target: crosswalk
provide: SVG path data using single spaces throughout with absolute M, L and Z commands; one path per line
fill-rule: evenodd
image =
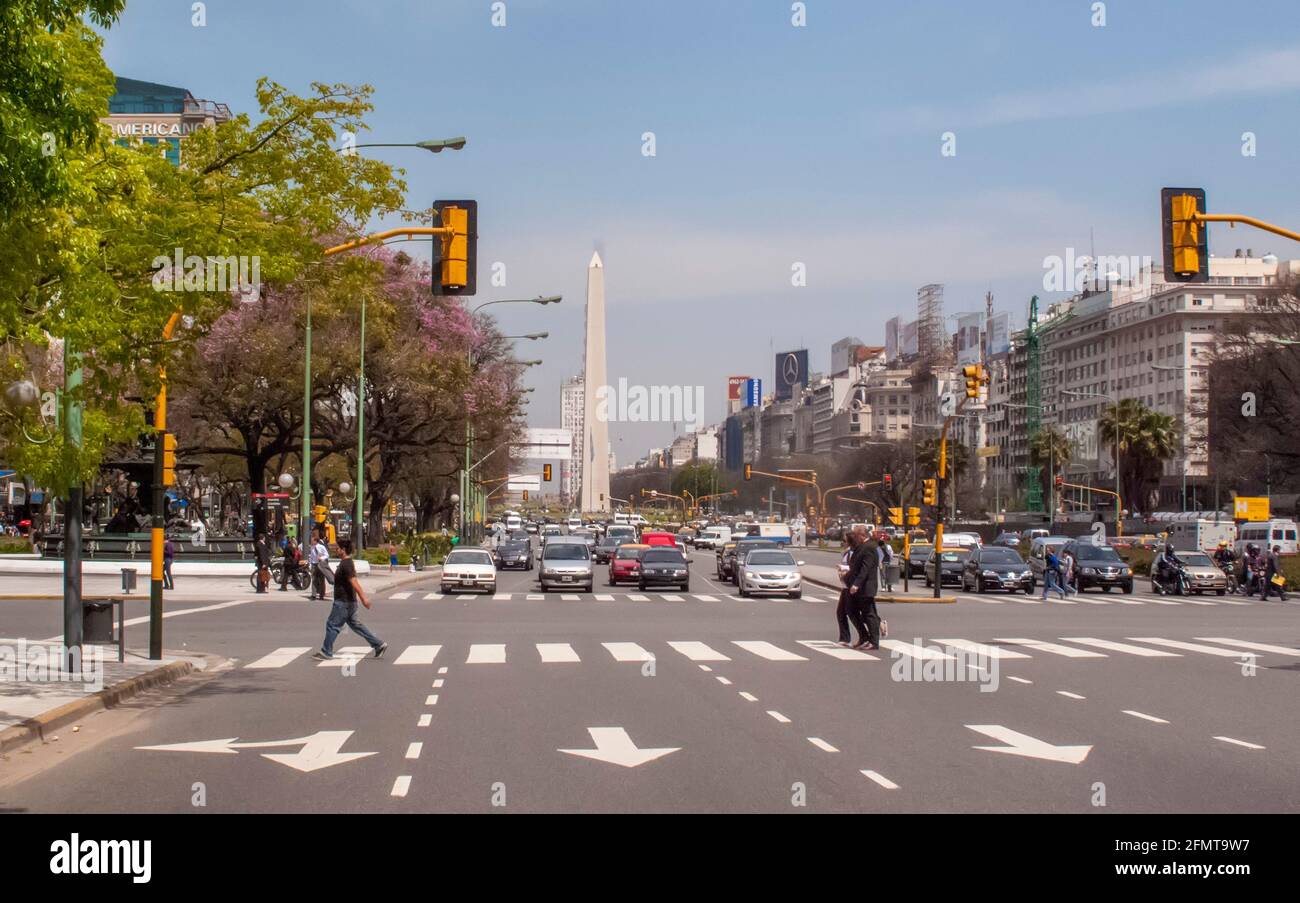
M 1170 607 L 1190 606 L 1197 607 L 1229 606 L 1234 607 L 1271 604 L 1256 599 L 1236 599 L 1225 597 L 1206 598 L 1186 596 L 1173 598 L 1150 595 L 1107 594 L 1101 595 L 1076 593 L 1063 599 L 1054 595 L 1045 600 L 1040 595 L 1006 594 L 977 594 L 961 592 L 956 594 L 959 601 L 1001 605 L 1006 604 L 1071 606 L 1082 604 L 1098 606 L 1112 605 L 1133 606 L 1152 605 Z
M 1042 657 L 1086 661 L 1129 655 L 1151 660 L 1176 659 L 1191 656 L 1243 659 L 1274 655 L 1288 661 L 1300 658 L 1300 648 L 1227 637 L 1194 637 L 1187 639 L 1147 636 L 1112 639 L 1083 636 L 1058 637 L 995 637 L 985 642 L 966 638 L 884 639 L 875 655 L 822 640 L 788 640 L 736 639 L 724 641 L 674 640 L 663 643 L 668 651 L 700 665 L 738 660 L 790 664 L 829 659 L 840 662 L 878 661 L 882 658 L 905 658 L 926 661 L 950 661 L 960 656 L 1016 662 Z M 454 648 L 447 644 L 410 644 L 390 660 L 394 666 L 433 666 L 440 658 L 474 666 L 490 666 L 522 661 L 547 665 L 579 664 L 596 658 L 621 663 L 644 663 L 657 659 L 656 644 L 627 641 L 551 641 L 535 643 L 474 642 Z M 242 666 L 249 670 L 279 670 L 301 661 L 311 663 L 309 647 L 280 647 Z M 313 664 L 324 669 L 360 664 L 371 656 L 369 646 L 348 646 L 337 650 L 334 659 Z

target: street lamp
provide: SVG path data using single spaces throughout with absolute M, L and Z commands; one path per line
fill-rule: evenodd
M 466 138 L 462 136 L 452 138 L 436 140 L 426 140 L 410 143 L 368 143 L 349 145 L 336 149 L 337 152 L 348 153 L 358 148 L 389 147 L 402 147 L 423 149 L 435 154 L 440 153 L 444 150 L 459 150 L 464 148 L 467 142 Z

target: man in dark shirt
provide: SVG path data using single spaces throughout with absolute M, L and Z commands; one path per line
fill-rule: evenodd
M 879 553 L 876 546 L 868 542 L 868 534 L 865 525 L 856 525 L 850 539 L 855 551 L 850 562 L 850 572 L 847 580 L 849 593 L 848 614 L 858 633 L 858 641 L 852 648 L 870 651 L 878 649 L 880 641 L 880 618 L 877 612 L 875 600 L 879 578 Z
M 332 659 L 334 642 L 345 623 L 372 647 L 376 658 L 382 657 L 389 645 L 377 637 L 357 618 L 357 600 L 369 610 L 372 606 L 361 587 L 356 575 L 355 563 L 350 555 L 352 549 L 350 540 L 342 539 L 337 543 L 340 553 L 338 566 L 334 570 L 334 599 L 330 614 L 327 619 L 325 638 L 321 649 L 312 655 L 316 660 Z
M 1281 577 L 1282 569 L 1280 556 L 1281 552 L 1280 546 L 1274 545 L 1271 552 L 1267 556 L 1264 567 L 1264 571 L 1261 600 L 1266 602 L 1274 591 L 1282 602 L 1288 601 L 1284 591 L 1285 582 L 1284 577 L 1281 585 L 1274 584 L 1273 580 L 1275 576 Z

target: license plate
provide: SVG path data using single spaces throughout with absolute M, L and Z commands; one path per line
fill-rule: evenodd
M 463 585 L 471 585 L 474 583 L 473 579 L 467 578 L 462 578 L 459 582 Z
M 561 582 L 572 582 L 574 578 L 570 575 L 565 575 L 561 577 Z

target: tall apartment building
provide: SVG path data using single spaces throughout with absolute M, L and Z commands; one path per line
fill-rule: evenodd
M 584 380 L 580 374 L 564 381 L 561 388 L 561 427 L 569 432 L 572 438 L 571 450 L 569 460 L 561 462 L 560 485 L 561 504 L 568 506 L 575 505 L 579 497 L 581 473 L 581 464 L 583 460 L 585 403 Z
M 112 130 L 115 142 L 123 145 L 137 141 L 158 147 L 170 163 L 179 166 L 183 140 L 197 129 L 229 121 L 232 113 L 226 104 L 197 99 L 186 89 L 119 77 L 116 81 L 116 90 L 109 103 L 109 114 L 104 120 Z

